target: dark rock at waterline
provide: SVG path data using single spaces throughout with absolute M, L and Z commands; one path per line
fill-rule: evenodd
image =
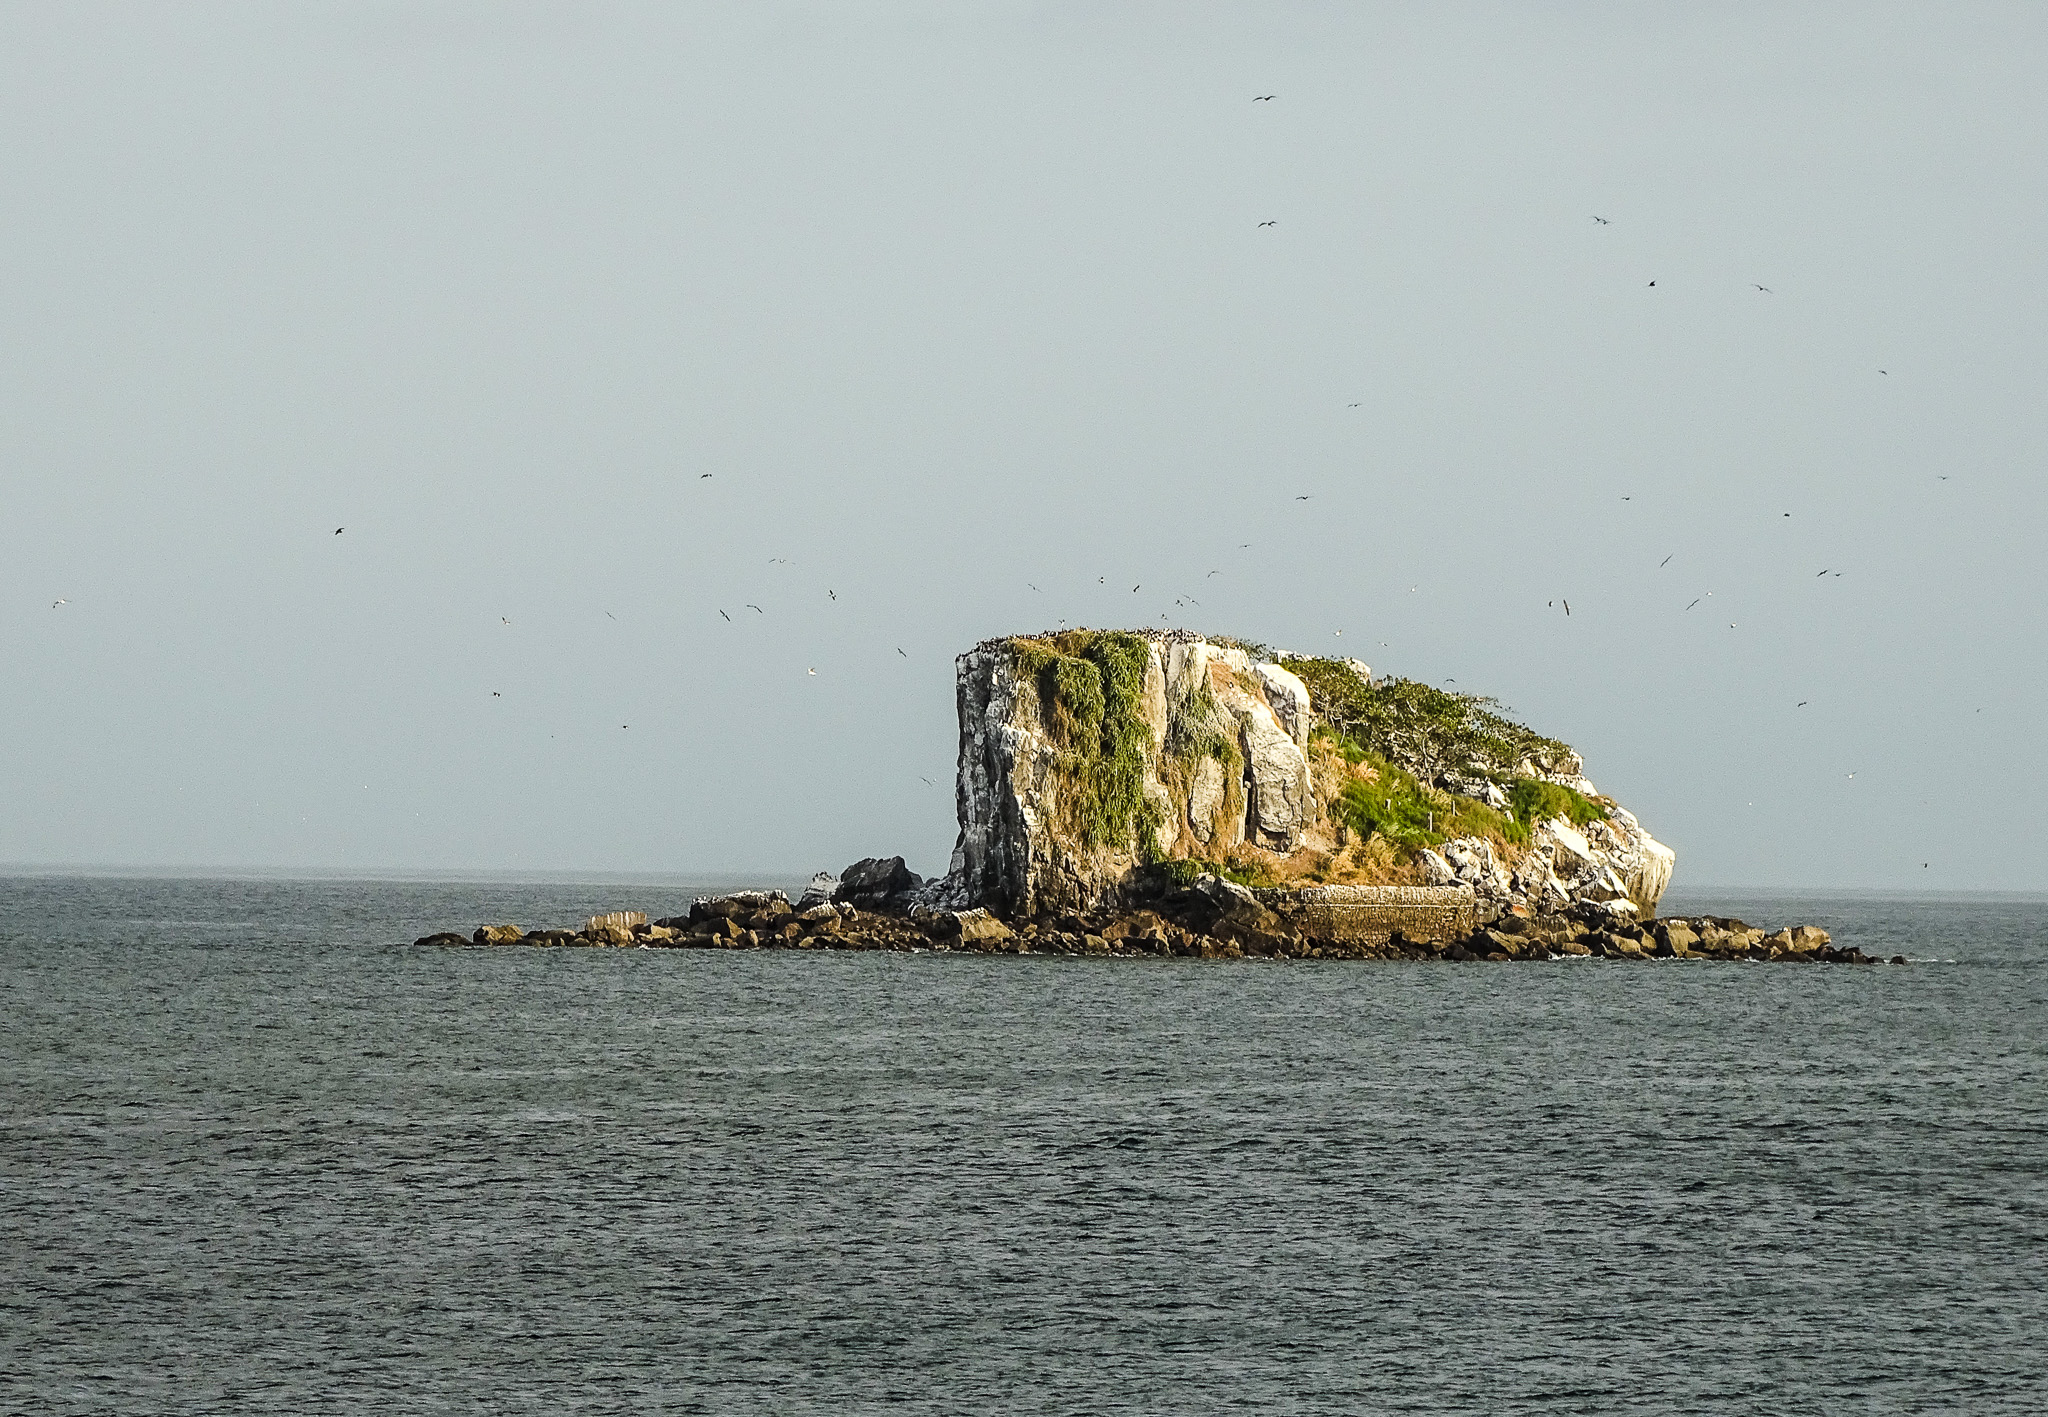
M 458 946 L 467 947 L 473 943 L 472 938 L 455 932 L 444 931 L 419 938 L 414 943 L 419 946 L 454 947 Z
M 858 906 L 875 906 L 913 890 L 923 884 L 923 878 L 908 869 L 903 857 L 864 859 L 849 866 L 842 872 L 839 884 L 831 895 L 834 903 L 848 903 Z

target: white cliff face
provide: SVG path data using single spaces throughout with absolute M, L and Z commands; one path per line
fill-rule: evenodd
M 993 640 L 956 660 L 960 745 L 956 797 L 960 833 L 949 876 L 928 886 L 919 898 L 948 907 L 985 904 L 1007 914 L 1032 915 L 1116 904 L 1135 871 L 1148 861 L 1184 855 L 1218 861 L 1243 844 L 1285 857 L 1304 843 L 1328 839 L 1327 803 L 1317 801 L 1307 748 L 1316 717 L 1310 690 L 1294 672 L 1244 651 L 1184 634 L 1134 632 L 1119 643 L 1143 642 L 1142 682 L 1127 701 L 1143 732 L 1127 736 L 1142 752 L 1135 788 L 1146 805 L 1117 840 L 1089 840 L 1073 810 L 1077 754 L 1064 742 L 1046 664 L 1063 655 L 1072 672 L 1082 639 Z M 1421 854 L 1417 863 L 1431 885 L 1467 887 L 1488 912 L 1596 909 L 1620 917 L 1653 915 L 1676 859 L 1628 813 L 1616 807 L 1608 818 L 1578 829 L 1562 819 L 1534 824 L 1527 848 L 1502 855 L 1483 837 L 1462 838 Z M 1595 794 L 1575 753 L 1524 766 L 1526 773 Z M 1494 806 L 1506 806 L 1499 788 L 1487 783 Z M 1360 680 L 1370 683 L 1370 670 L 1357 663 Z M 1027 670 L 1026 646 L 1040 658 Z
M 1064 761 L 1043 685 L 1024 672 L 1012 642 L 991 641 L 956 661 L 961 741 L 956 794 L 961 833 L 944 895 L 1024 913 L 1091 908 L 1108 900 L 1143 861 L 1171 856 L 1183 834 L 1205 853 L 1219 855 L 1245 841 L 1281 853 L 1292 851 L 1317 813 L 1305 747 L 1312 718 L 1308 690 L 1278 664 L 1254 663 L 1245 651 L 1188 637 L 1146 635 L 1147 655 L 1136 711 L 1143 722 L 1147 752 L 1139 787 L 1158 824 L 1151 841 L 1139 842 L 1140 824 L 1127 841 L 1088 845 L 1061 816 L 1057 801 Z M 1175 725 L 1204 750 L 1176 758 Z M 1218 756 L 1217 743 L 1235 752 Z

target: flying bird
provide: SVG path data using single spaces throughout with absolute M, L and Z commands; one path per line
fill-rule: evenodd
M 1806 706 L 1811 701 L 1798 701 L 1794 708 Z
M 907 654 L 901 647 L 897 647 L 897 651 L 900 656 L 907 658 Z
M 68 599 L 60 598 L 53 601 L 52 606 L 53 609 L 68 604 Z
M 1590 218 L 1597 223 L 1603 225 L 1611 224 L 1610 220 L 1597 215 L 1594 215 Z
M 1696 598 L 1693 602 L 1684 608 L 1689 611 L 1700 603 L 1702 598 Z
M 1137 593 L 1141 589 L 1141 585 L 1134 585 L 1132 593 Z
M 1294 500 L 1311 500 L 1313 494 L 1305 494 L 1303 495 L 1297 495 Z
M 1036 592 L 1042 593 L 1042 591 L 1032 583 L 1027 582 L 1027 587 Z
M 766 613 L 758 606 L 751 603 L 746 603 L 744 608 L 750 608 L 756 610 L 757 613 L 764 614 Z
M 1252 100 L 1256 102 L 1265 101 L 1272 101 L 1278 97 L 1272 93 L 1267 95 L 1257 96 Z
M 1760 292 L 1765 293 L 1773 293 L 1770 289 L 1759 284 L 1755 284 L 1754 288 Z
M 1648 287 L 1653 288 L 1657 285 L 1657 281 L 1653 280 L 1648 283 Z
M 814 677 L 817 672 L 814 667 L 807 669 L 807 674 Z
M 1672 555 L 1668 555 L 1663 561 L 1659 563 L 1659 569 L 1662 569 L 1669 561 L 1675 553 L 1672 553 Z
M 607 618 L 615 621 L 616 617 L 612 615 L 610 611 L 606 611 Z
M 1277 226 L 1277 220 L 1262 221 L 1257 225 L 1261 228 Z
M 711 479 L 714 475 L 710 473 L 706 473 L 704 474 L 700 474 L 700 480 Z
M 731 618 L 721 607 L 718 611 L 722 618 L 729 622 L 730 622 Z
M 1568 600 L 1563 600 L 1562 603 L 1565 614 L 1569 617 L 1571 613 L 1569 608 L 1569 604 Z
M 834 590 L 828 589 L 828 595 L 832 600 L 836 601 L 836 591 Z
M 345 527 L 337 527 L 334 533 L 337 536 L 341 535 L 345 529 Z
M 512 623 L 508 617 L 501 617 L 501 624 L 509 627 Z
M 1347 407 L 1352 408 L 1362 407 L 1362 402 L 1354 402 L 1347 404 Z
M 501 693 L 498 691 L 492 691 L 492 697 L 502 697 Z

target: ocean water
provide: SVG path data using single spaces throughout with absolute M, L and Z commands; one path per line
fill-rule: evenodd
M 415 951 L 415 935 L 492 920 L 561 925 L 603 908 L 678 909 L 692 887 L 42 877 L 0 879 L 0 1408 L 23 1413 L 2038 1413 L 2048 1409 L 2048 900 L 1675 897 L 1666 907 L 1819 924 L 1907 968 L 1581 961 L 1515 965 L 566 950 Z

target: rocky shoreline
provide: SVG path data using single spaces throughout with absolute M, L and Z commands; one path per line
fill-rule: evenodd
M 1539 961 L 1578 957 L 1626 960 L 1667 959 L 1852 964 L 1884 963 L 1854 947 L 1836 947 L 1825 930 L 1806 925 L 1767 930 L 1725 917 L 1667 917 L 1640 924 L 1597 911 L 1543 915 L 1509 914 L 1472 931 L 1443 939 L 1408 939 L 1397 929 L 1382 939 L 1336 940 L 1304 933 L 1240 888 L 1209 875 L 1137 909 L 1063 913 L 1007 923 L 983 909 L 947 910 L 833 898 L 818 886 L 794 903 L 782 891 L 747 891 L 695 899 L 685 914 L 650 920 L 644 912 L 628 911 L 593 917 L 579 930 L 526 930 L 507 924 L 481 926 L 469 935 L 446 931 L 420 938 L 418 946 L 570 946 L 622 948 L 856 950 L 1110 957 Z

